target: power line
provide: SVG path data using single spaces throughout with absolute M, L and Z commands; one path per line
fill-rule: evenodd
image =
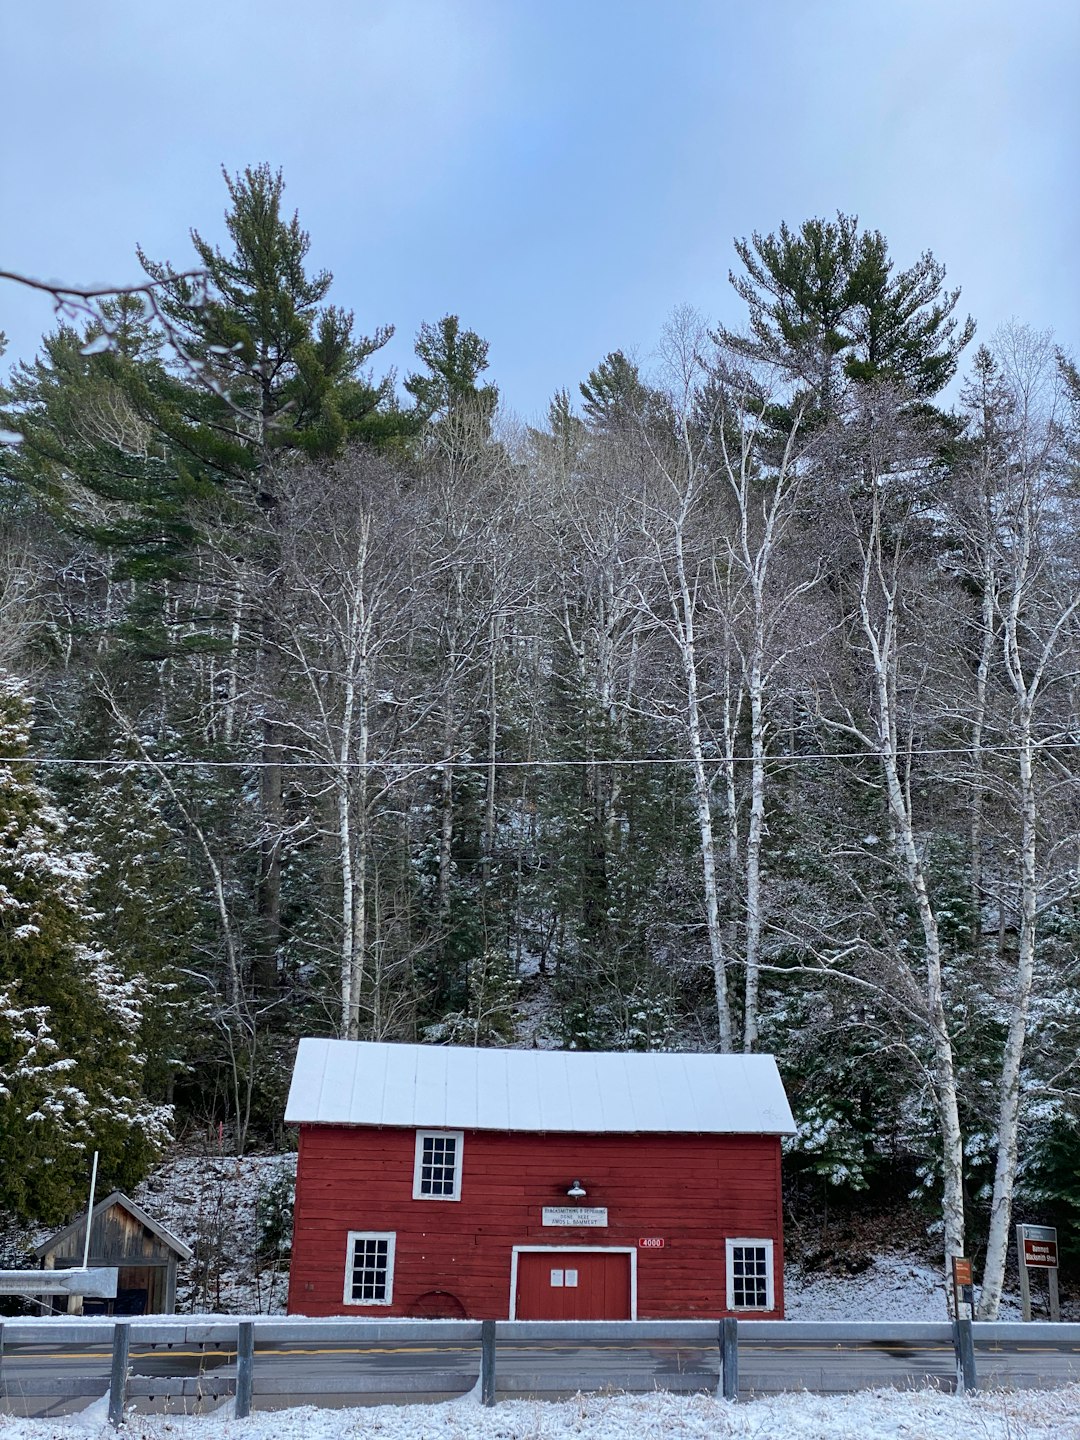
M 383 760 L 353 761 L 294 759 L 271 761 L 253 758 L 220 760 L 216 759 L 91 758 L 0 755 L 0 764 L 17 764 L 108 769 L 142 768 L 159 769 L 250 769 L 272 768 L 291 769 L 413 772 L 455 770 L 522 769 L 672 767 L 693 766 L 695 760 L 691 756 L 673 757 L 654 756 L 502 760 L 443 758 L 432 760 Z M 770 766 L 873 758 L 881 752 L 868 747 L 861 750 L 765 755 L 765 763 Z M 898 756 L 926 758 L 972 755 L 970 746 L 908 748 L 898 747 Z M 751 763 L 754 757 L 745 754 L 729 757 L 710 755 L 701 758 L 706 767 Z M 1067 751 L 1080 749 L 1080 740 L 1038 742 L 1033 746 L 1038 751 Z M 1021 745 L 982 745 L 979 752 L 982 756 L 1020 754 Z

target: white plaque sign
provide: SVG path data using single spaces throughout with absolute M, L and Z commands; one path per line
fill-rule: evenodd
M 542 1207 L 542 1225 L 547 1226 L 578 1227 L 606 1227 L 608 1223 L 608 1213 L 606 1207 Z

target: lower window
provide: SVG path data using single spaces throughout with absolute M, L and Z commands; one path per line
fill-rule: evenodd
M 768 1240 L 740 1239 L 727 1239 L 727 1309 L 732 1310 L 772 1310 L 774 1306 L 773 1263 L 773 1242 Z
M 344 1299 L 345 1304 L 368 1305 L 389 1305 L 392 1301 L 395 1242 L 395 1232 L 350 1232 L 348 1238 Z

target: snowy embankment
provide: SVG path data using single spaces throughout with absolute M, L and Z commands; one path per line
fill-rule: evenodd
M 220 1413 L 202 1418 L 131 1416 L 121 1433 L 127 1440 L 355 1440 L 599 1440 L 786 1440 L 1076 1440 L 1080 1435 L 1080 1385 L 1054 1391 L 990 1393 L 958 1398 L 931 1391 L 914 1392 L 880 1391 L 826 1398 L 802 1393 L 733 1405 L 704 1396 L 581 1396 L 565 1402 L 511 1401 L 486 1410 L 470 1399 L 438 1405 L 383 1406 L 356 1410 L 314 1410 L 309 1408 L 261 1413 L 239 1422 Z M 48 1421 L 26 1421 L 0 1416 L 0 1440 L 115 1440 L 116 1433 L 95 1414 Z
M 269 1204 L 283 1206 L 297 1166 L 295 1153 L 240 1156 L 198 1155 L 173 1157 L 157 1167 L 132 1196 L 149 1214 L 194 1250 L 193 1260 L 179 1267 L 177 1309 L 184 1313 L 283 1314 L 288 1280 L 288 1262 L 266 1255 L 265 1229 Z
M 287 1288 L 287 1262 L 269 1263 L 259 1255 L 259 1211 L 262 1200 L 287 1185 L 295 1170 L 295 1154 L 253 1155 L 239 1159 L 223 1156 L 186 1156 L 165 1161 L 137 1191 L 134 1198 L 197 1252 L 194 1261 L 180 1267 L 178 1309 L 184 1313 L 283 1313 Z M 786 1314 L 788 1319 L 814 1321 L 853 1320 L 943 1320 L 948 1319 L 940 1271 L 922 1256 L 895 1252 L 878 1256 L 863 1273 L 841 1277 L 818 1271 L 804 1272 L 790 1254 L 785 1269 Z M 1008 1294 L 1003 1298 L 1000 1319 L 1019 1319 L 1019 1302 Z
M 915 1256 L 893 1253 L 878 1256 L 862 1274 L 841 1277 L 820 1273 L 805 1275 L 795 1263 L 785 1265 L 785 1314 L 787 1319 L 803 1321 L 889 1320 L 920 1321 L 944 1321 L 949 1318 L 940 1270 Z M 998 1318 L 1004 1320 L 1020 1320 L 1019 1302 L 1014 1296 L 1004 1294 Z

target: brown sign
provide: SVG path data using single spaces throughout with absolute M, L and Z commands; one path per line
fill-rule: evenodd
M 665 1241 L 663 1237 L 640 1237 L 638 1241 L 639 1248 L 650 1249 L 662 1249 L 665 1245 Z
M 970 1259 L 954 1257 L 953 1262 L 953 1278 L 955 1286 L 973 1285 L 972 1263 Z
M 1056 1241 L 1034 1239 L 1025 1237 L 1023 1243 L 1023 1256 L 1024 1264 L 1029 1268 L 1035 1268 L 1058 1269 L 1058 1250 Z

